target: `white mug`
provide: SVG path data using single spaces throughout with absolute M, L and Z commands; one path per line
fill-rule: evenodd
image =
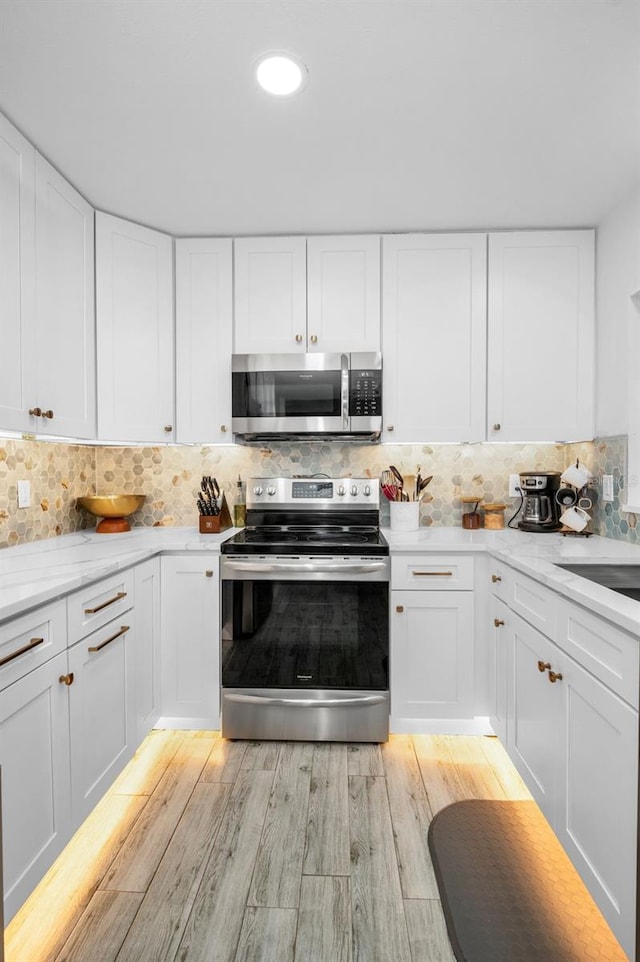
M 591 472 L 586 468 L 580 465 L 571 465 L 561 474 L 561 482 L 565 484 L 570 484 L 579 490 L 586 486 L 592 478 Z
M 559 520 L 567 527 L 578 532 L 582 531 L 587 525 L 591 519 L 587 512 L 580 507 L 572 506 L 563 512 Z

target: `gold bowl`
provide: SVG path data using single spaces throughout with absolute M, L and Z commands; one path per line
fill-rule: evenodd
M 130 523 L 125 519 L 139 509 L 147 496 L 138 494 L 124 494 L 120 495 L 85 496 L 77 498 L 77 505 L 99 518 L 103 519 L 96 527 L 97 533 L 116 533 L 130 530 Z

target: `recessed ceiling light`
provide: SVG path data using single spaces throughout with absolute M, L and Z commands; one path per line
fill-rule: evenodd
M 307 68 L 289 55 L 281 54 L 269 54 L 260 59 L 256 69 L 256 77 L 259 84 L 265 91 L 277 96 L 285 96 L 293 93 L 300 89 L 306 79 Z

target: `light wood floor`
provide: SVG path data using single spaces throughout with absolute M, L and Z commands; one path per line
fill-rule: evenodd
M 384 746 L 225 741 L 215 732 L 154 731 L 5 931 L 7 962 L 455 962 L 446 933 L 427 845 L 427 828 L 433 814 L 449 803 L 466 798 L 530 798 L 496 739 L 460 736 L 395 736 Z

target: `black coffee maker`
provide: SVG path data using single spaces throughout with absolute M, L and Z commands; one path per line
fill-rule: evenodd
M 557 472 L 524 472 L 519 474 L 519 482 L 523 500 L 521 508 L 522 516 L 517 526 L 523 531 L 538 532 L 558 531 L 561 527 L 556 494 L 560 487 L 561 481 L 561 475 Z

